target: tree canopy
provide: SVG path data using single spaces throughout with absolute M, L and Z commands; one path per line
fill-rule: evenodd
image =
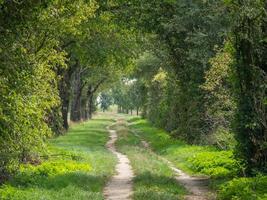
M 17 170 L 20 163 L 33 160 L 43 149 L 46 138 L 64 134 L 69 127 L 69 120 L 77 122 L 90 119 L 97 108 L 97 99 L 101 98 L 101 107 L 104 111 L 113 103 L 117 104 L 119 112 L 131 113 L 135 110 L 155 125 L 168 131 L 172 137 L 180 138 L 192 144 L 212 145 L 224 149 L 235 149 L 235 156 L 243 162 L 246 174 L 252 175 L 254 170 L 267 172 L 267 122 L 266 118 L 267 100 L 266 94 L 267 88 L 267 4 L 265 0 L 190 0 L 125 1 L 119 0 L 104 1 L 71 0 L 15 1 L 0 0 L 0 158 L 0 176 L 8 176 Z

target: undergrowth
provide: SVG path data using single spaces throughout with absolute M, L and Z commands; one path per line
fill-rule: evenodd
M 154 127 L 147 121 L 139 118 L 134 118 L 129 120 L 131 124 L 130 127 L 145 139 L 149 142 L 154 151 L 167 158 L 175 164 L 179 168 L 191 174 L 200 174 L 210 176 L 213 178 L 229 177 L 233 177 L 237 175 L 241 172 L 242 168 L 238 161 L 233 158 L 233 154 L 231 150 L 225 151 L 220 151 L 213 147 L 207 146 L 188 145 L 184 142 L 173 138 L 165 131 Z
M 135 131 L 149 143 L 153 150 L 173 163 L 179 168 L 193 175 L 206 175 L 211 177 L 211 186 L 218 191 L 218 199 L 225 200 L 267 200 L 267 176 L 260 175 L 256 177 L 240 177 L 242 174 L 243 168 L 239 161 L 235 159 L 231 150 L 219 150 L 213 147 L 207 146 L 188 145 L 182 141 L 172 138 L 166 131 L 156 128 L 147 121 L 139 118 L 132 118 L 128 120 L 132 131 Z
M 50 140 L 48 144 L 48 150 L 46 154 L 42 156 L 41 164 L 37 165 L 24 164 L 20 166 L 19 172 L 9 181 L 0 187 L 0 200 L 7 200 L 60 200 L 87 199 L 102 200 L 103 196 L 102 191 L 105 184 L 108 179 L 114 172 L 115 158 L 110 152 L 106 150 L 105 145 L 108 139 L 108 134 L 105 127 L 113 121 L 105 117 L 96 119 L 83 123 L 74 125 L 66 135 Z
M 221 188 L 218 195 L 220 200 L 267 200 L 267 176 L 256 176 L 258 177 L 242 178 L 236 178 L 228 182 L 224 185 Z

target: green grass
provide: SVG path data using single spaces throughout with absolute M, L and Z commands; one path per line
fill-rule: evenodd
M 144 148 L 141 143 L 139 138 L 133 135 L 123 123 L 121 123 L 111 128 L 116 129 L 119 136 L 119 138 L 116 144 L 119 151 L 127 155 L 129 158 L 135 174 L 134 183 L 134 192 L 133 199 L 136 200 L 177 200 L 186 193 L 184 188 L 180 185 L 177 182 L 174 178 L 174 174 L 167 164 L 160 160 L 157 155 Z
M 111 117 L 102 116 L 90 121 L 72 126 L 67 134 L 58 138 L 49 140 L 48 145 L 48 150 L 41 164 L 36 166 L 30 165 L 22 165 L 18 173 L 8 182 L 0 187 L 0 199 L 5 200 L 9 199 L 16 200 L 72 200 L 91 199 L 98 200 L 103 199 L 102 190 L 107 180 L 114 172 L 114 168 L 116 161 L 115 157 L 110 152 L 106 150 L 105 145 L 108 139 L 108 134 L 106 130 L 106 126 L 112 123 Z
M 160 155 L 163 156 L 172 162 L 176 166 L 186 172 L 190 174 L 197 175 L 207 175 L 213 177 L 213 178 L 230 177 L 237 175 L 240 170 L 240 167 L 238 163 L 233 157 L 233 153 L 230 151 L 220 151 L 212 147 L 208 146 L 187 145 L 187 144 L 179 140 L 173 138 L 165 131 L 152 126 L 148 121 L 138 118 L 133 118 L 129 120 L 130 124 L 130 128 L 135 131 L 143 138 L 148 141 L 152 149 Z
M 232 151 L 219 151 L 213 147 L 203 146 L 194 146 L 188 145 L 181 141 L 172 138 L 163 130 L 153 127 L 150 123 L 145 120 L 127 115 L 112 115 L 109 113 L 100 115 L 95 119 L 84 123 L 73 125 L 66 135 L 48 141 L 48 150 L 43 156 L 40 164 L 36 165 L 25 164 L 20 166 L 19 172 L 9 181 L 0 187 L 0 200 L 78 200 L 82 199 L 103 200 L 102 190 L 106 182 L 114 173 L 116 161 L 115 157 L 105 147 L 108 137 L 106 126 L 111 125 L 115 118 L 126 118 L 130 123 L 130 129 L 122 122 L 112 127 L 118 131 L 119 139 L 116 144 L 119 150 L 127 155 L 131 161 L 136 176 L 134 179 L 134 200 L 170 200 L 179 199 L 186 193 L 183 187 L 176 182 L 174 175 L 165 162 L 162 161 L 157 155 L 167 158 L 171 161 L 179 168 L 192 174 L 203 174 L 211 176 L 218 192 L 219 199 L 226 200 L 267 200 L 267 194 L 266 190 L 267 184 L 266 176 L 259 176 L 251 178 L 238 178 L 236 175 L 241 168 L 232 157 Z M 143 147 L 139 138 L 143 138 L 148 141 L 155 153 Z M 135 137 L 134 132 L 141 137 Z M 227 182 L 226 179 L 233 179 Z
M 203 146 L 189 145 L 179 140 L 172 138 L 166 131 L 156 128 L 147 121 L 139 118 L 129 118 L 128 122 L 130 123 L 130 129 L 146 140 L 157 154 L 166 158 L 176 165 L 179 168 L 188 173 L 195 175 L 199 175 L 201 174 L 210 176 L 212 185 L 210 186 L 218 191 L 218 199 L 225 200 L 267 200 L 267 176 L 261 175 L 254 177 L 240 178 L 239 176 L 242 169 L 238 161 L 233 158 L 233 153 L 230 151 L 221 151 L 209 146 Z

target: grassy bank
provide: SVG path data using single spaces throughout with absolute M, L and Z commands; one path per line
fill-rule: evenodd
M 48 152 L 41 158 L 41 163 L 35 166 L 33 165 L 21 165 L 19 172 L 7 184 L 0 186 L 0 199 L 5 200 L 9 199 L 16 200 L 41 200 L 57 200 L 90 199 L 98 200 L 103 199 L 102 190 L 106 181 L 114 172 L 115 159 L 113 155 L 107 151 L 104 145 L 108 139 L 108 135 L 105 127 L 113 122 L 106 117 L 99 117 L 93 120 L 72 126 L 67 134 L 54 139 L 51 139 L 48 143 Z
M 161 160 L 154 154 L 142 146 L 140 139 L 133 134 L 128 131 L 128 129 L 123 122 L 121 122 L 111 128 L 116 129 L 119 136 L 119 138 L 116 144 L 119 151 L 127 155 L 130 160 L 132 166 L 135 174 L 134 183 L 134 192 L 133 199 L 136 200 L 175 200 L 180 198 L 185 192 L 184 188 L 180 185 L 177 182 L 174 178 L 174 175 L 171 169 Z
M 166 131 L 156 128 L 147 121 L 139 118 L 130 118 L 128 121 L 130 125 L 130 129 L 135 132 L 147 141 L 155 152 L 171 161 L 176 166 L 186 172 L 193 175 L 205 175 L 211 177 L 211 186 L 218 191 L 218 198 L 225 200 L 250 200 L 254 199 L 261 200 L 267 200 L 267 181 L 266 176 L 258 176 L 254 178 L 239 178 L 242 171 L 242 167 L 237 160 L 234 159 L 232 151 L 221 151 L 213 147 L 207 146 L 199 146 L 189 145 L 179 140 L 172 138 Z
M 233 157 L 233 153 L 230 151 L 220 151 L 215 148 L 208 146 L 187 145 L 187 144 L 179 140 L 173 138 L 165 131 L 157 128 L 153 126 L 147 121 L 142 119 L 137 118 L 133 118 L 129 120 L 130 124 L 130 128 L 135 131 L 142 137 L 147 140 L 154 151 L 172 161 L 177 167 L 190 174 L 195 174 L 207 175 L 215 178 L 224 177 L 228 177 L 233 176 L 239 172 L 240 168 L 237 161 Z

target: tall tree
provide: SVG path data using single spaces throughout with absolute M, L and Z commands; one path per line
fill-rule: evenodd
M 55 107 L 59 106 L 59 99 L 57 87 L 58 79 L 56 71 L 66 68 L 67 55 L 61 47 L 62 38 L 75 33 L 79 24 L 94 12 L 95 4 L 82 1 L 78 1 L 72 2 L 67 0 L 64 1 L 1 1 L 0 6 L 0 37 L 1 41 L 0 46 L 0 93 L 1 97 L 0 108 L 0 175 L 7 175 L 17 168 L 19 162 L 24 162 L 28 161 L 33 152 L 37 152 L 43 148 L 43 140 L 48 136 L 52 134 L 50 127 L 51 118 L 50 113 L 56 111 Z
M 236 120 L 235 125 L 238 144 L 236 154 L 245 161 L 247 168 L 247 172 L 251 173 L 253 169 L 258 169 L 266 171 L 267 167 L 267 121 L 266 116 L 267 106 L 266 102 L 267 86 L 267 77 L 266 73 L 267 69 L 267 44 L 266 39 L 267 17 L 267 2 L 263 0 L 254 1 L 250 0 L 246 0 L 242 1 L 233 1 L 228 5 L 231 9 L 235 23 L 233 27 L 233 42 L 236 51 L 234 55 L 236 59 L 235 71 L 236 77 L 235 76 L 237 105 Z

